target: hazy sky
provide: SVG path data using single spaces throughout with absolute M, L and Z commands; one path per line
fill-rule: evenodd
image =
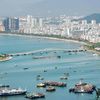
M 100 13 L 100 0 L 0 0 L 0 16 L 21 16 L 29 14 L 37 16 L 40 15 L 38 16 L 53 15 L 59 15 L 63 14 L 70 15 L 87 15 L 93 13 Z

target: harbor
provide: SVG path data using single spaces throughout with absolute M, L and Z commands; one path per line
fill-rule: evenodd
M 32 51 L 43 50 L 46 48 L 51 49 L 49 48 L 53 48 L 53 50 L 52 51 L 48 51 L 42 52 L 43 51 L 37 52 L 33 55 L 30 54 L 26 56 L 22 55 L 18 56 L 13 56 L 13 59 L 10 60 L 5 62 L 0 62 L 0 82 L 1 86 L 10 86 L 11 89 L 16 88 L 14 89 L 18 89 L 20 88 L 24 90 L 27 90 L 27 93 L 35 93 L 31 95 L 33 96 L 36 94 L 41 93 L 45 95 L 45 98 L 38 98 L 41 100 L 62 100 L 60 99 L 66 100 L 64 99 L 73 100 L 96 100 L 97 96 L 96 93 L 99 94 L 100 82 L 99 83 L 100 69 L 99 67 L 100 63 L 100 58 L 99 56 L 95 56 L 90 52 L 86 51 L 80 52 L 69 52 L 61 51 L 64 50 L 79 50 L 79 48 L 83 45 L 78 43 L 68 42 L 58 41 L 52 40 L 23 37 L 11 36 L 0 36 L 1 53 L 4 54 L 10 54 L 25 53 L 28 51 Z M 71 93 L 70 94 L 69 89 L 74 87 L 79 81 L 82 77 L 82 83 L 87 83 L 86 88 L 88 84 L 96 85 L 97 92 L 93 90 L 92 94 L 88 93 Z M 30 99 L 25 97 L 27 95 L 15 95 L 13 96 L 6 96 L 0 97 L 0 100 L 6 100 L 4 99 L 11 100 L 26 100 Z M 64 83 L 65 83 L 64 87 L 62 87 L 58 85 Z M 33 57 L 41 57 L 37 59 L 33 59 Z M 43 83 L 47 86 L 42 87 Z M 37 87 L 37 85 L 40 85 L 41 83 L 41 87 Z M 57 58 L 55 57 L 59 56 L 62 58 Z M 15 40 L 15 43 L 10 41 Z M 61 48 L 62 50 L 58 50 L 57 49 Z M 53 51 L 54 49 L 56 50 L 58 51 Z M 42 57 L 46 57 L 47 58 L 42 58 Z M 5 44 L 4 45 L 4 46 L 1 45 Z M 59 86 L 55 86 L 55 85 L 57 85 Z

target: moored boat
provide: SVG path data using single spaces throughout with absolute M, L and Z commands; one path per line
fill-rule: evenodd
M 1 89 L 0 90 L 0 96 L 9 96 L 18 95 L 22 95 L 26 94 L 27 91 L 20 88 L 17 89 L 13 88 L 14 89 L 7 88 L 3 88 Z
M 69 78 L 65 76 L 63 76 L 59 78 L 62 80 L 67 80 Z
M 30 69 L 26 67 L 27 68 L 22 68 L 25 70 Z
M 36 80 L 44 80 L 43 76 L 42 78 L 41 76 L 42 75 L 37 75 Z
M 0 88 L 6 88 L 11 86 L 9 85 L 4 85 L 0 84 Z
M 39 83 L 38 85 L 37 83 L 37 87 L 45 87 L 47 86 L 43 83 Z
M 25 97 L 31 99 L 44 98 L 45 98 L 45 95 L 41 93 L 37 93 L 31 92 L 33 93 L 27 93 Z
M 52 92 L 56 90 L 55 87 L 50 86 L 48 87 L 47 87 L 46 91 L 48 92 Z
M 91 84 L 85 83 L 84 84 L 81 80 L 79 83 L 75 84 L 74 88 L 70 88 L 69 91 L 69 92 L 80 93 L 91 93 L 95 90 L 95 86 Z
M 37 77 L 36 80 L 44 80 L 44 78 L 42 77 Z
M 55 86 L 62 87 L 66 87 L 66 83 L 53 81 L 47 81 L 43 83 L 47 86 Z

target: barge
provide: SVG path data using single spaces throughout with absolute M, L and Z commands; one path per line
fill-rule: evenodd
M 47 81 L 42 84 L 45 84 L 47 86 L 53 86 L 62 87 L 66 87 L 66 83 L 53 81 Z
M 81 80 L 79 83 L 75 84 L 74 88 L 70 88 L 69 91 L 69 92 L 80 93 L 91 93 L 95 90 L 95 86 L 91 84 L 85 83 L 84 84 Z

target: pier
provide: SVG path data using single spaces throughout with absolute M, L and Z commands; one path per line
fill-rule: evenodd
M 22 52 L 9 54 L 7 55 L 12 56 L 19 56 L 32 55 L 36 53 L 50 52 L 54 52 L 61 51 L 68 53 L 67 52 L 69 53 L 74 52 L 85 52 L 87 50 L 83 49 L 69 49 L 71 50 L 67 49 L 57 49 L 59 48 L 55 49 L 51 48 L 52 49 L 47 49 L 35 50 L 26 52 Z

